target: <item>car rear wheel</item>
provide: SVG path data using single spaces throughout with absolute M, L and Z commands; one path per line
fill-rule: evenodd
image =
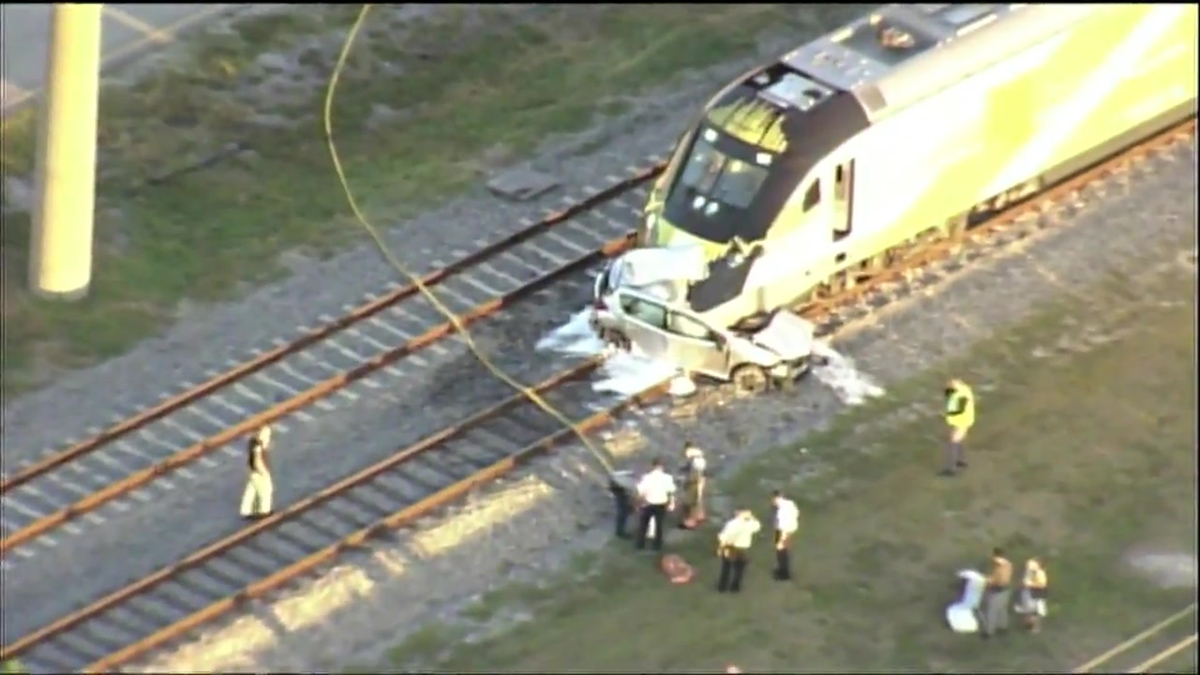
M 769 387 L 770 382 L 768 374 L 762 367 L 752 364 L 743 364 L 733 371 L 731 379 L 738 393 L 758 394 L 766 391 Z

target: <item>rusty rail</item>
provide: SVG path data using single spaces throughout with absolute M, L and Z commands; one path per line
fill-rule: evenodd
M 257 535 L 296 520 L 381 475 L 443 446 L 492 419 L 531 404 L 523 393 L 517 393 L 458 423 L 397 451 L 394 455 L 231 535 L 209 545 L 173 565 L 161 569 L 132 584 L 88 605 L 4 647 L 0 659 L 19 658 L 35 647 L 93 618 L 151 591 L 251 540 Z M 349 549 L 359 546 L 383 530 L 404 526 L 415 519 L 516 468 L 533 455 L 546 451 L 575 436 L 570 429 L 558 429 L 503 457 L 486 467 L 347 537 L 244 587 L 241 591 L 212 603 L 138 641 L 89 665 L 86 671 L 105 671 L 148 651 L 179 634 L 231 611 L 247 600 L 257 598 Z M 659 386 L 587 417 L 578 425 L 585 434 L 608 422 L 623 409 L 636 402 L 649 400 L 662 394 L 666 387 Z M 541 395 L 566 383 L 585 377 L 600 364 L 600 359 L 589 359 L 550 377 L 533 387 Z
M 386 293 L 355 308 L 341 317 L 311 330 L 292 342 L 276 347 L 115 424 L 94 435 L 37 461 L 0 480 L 0 495 L 26 483 L 189 405 L 194 402 L 257 372 L 420 293 L 418 284 L 412 283 Z M 446 266 L 421 276 L 422 285 L 431 287 L 500 253 L 532 238 L 658 175 L 666 164 L 658 160 L 637 172 L 562 209 L 549 213 L 541 219 Z
M 320 382 L 299 395 L 281 402 L 175 454 L 153 466 L 140 470 L 22 528 L 11 533 L 0 541 L 0 555 L 76 518 L 93 511 L 130 492 L 218 450 L 235 439 L 304 407 L 407 356 L 458 331 L 454 323 L 446 321 L 403 345 L 383 353 L 351 369 Z M 634 236 L 632 231 L 623 237 L 612 240 L 603 246 L 581 255 L 563 266 L 547 271 L 513 291 L 477 306 L 458 316 L 462 326 L 468 326 L 548 286 L 564 276 L 583 269 L 605 258 L 618 254 L 631 246 Z
M 293 563 L 179 621 L 89 664 L 85 671 L 104 672 L 140 656 L 191 629 L 228 612 L 246 600 L 256 598 L 336 557 L 341 552 L 364 544 L 371 537 L 387 529 L 399 527 L 516 468 L 524 460 L 571 436 L 571 431 L 564 428 L 394 514 L 354 533 L 340 542 Z M 17 641 L 0 651 L 0 659 L 16 658 L 44 642 L 119 604 L 140 590 L 162 583 L 220 553 L 220 546 L 229 547 L 276 526 L 351 488 L 346 486 L 377 467 L 372 467 L 282 512 L 191 555 L 182 562 L 150 575 L 147 579 L 112 594 Z M 965 235 L 966 239 L 981 238 L 1056 200 L 1123 168 L 1182 137 L 1195 135 L 1191 118 L 1109 158 L 1030 199 L 1007 208 Z M 898 268 L 862 277 L 862 285 L 801 306 L 798 310 L 810 317 L 831 313 L 837 303 L 855 299 L 908 270 L 944 260 L 956 250 L 963 237 L 943 241 L 902 260 Z M 666 383 L 660 383 L 638 396 L 590 416 L 580 423 L 581 430 L 590 431 L 610 421 L 622 409 L 632 403 L 663 395 Z M 595 367 L 596 361 L 589 361 L 546 381 L 562 383 Z M 431 438 L 445 440 L 485 413 L 498 414 L 495 407 Z M 393 467 L 420 452 L 402 449 L 400 460 L 390 459 Z M 517 396 L 506 401 L 512 406 Z

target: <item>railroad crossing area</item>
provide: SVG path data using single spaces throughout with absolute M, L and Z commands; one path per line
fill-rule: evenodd
M 171 45 L 187 30 L 244 5 L 236 4 L 122 4 L 104 4 L 102 34 L 102 68 L 113 68 L 152 50 Z M 50 40 L 51 3 L 31 3 L 27 4 L 6 4 L 0 12 L 0 109 L 5 115 L 17 107 L 34 99 L 41 92 L 47 68 L 47 52 Z

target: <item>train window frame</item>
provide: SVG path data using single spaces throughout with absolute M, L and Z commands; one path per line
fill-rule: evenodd
M 806 190 L 802 205 L 802 212 L 807 213 L 821 203 L 821 199 L 820 178 L 814 180 Z

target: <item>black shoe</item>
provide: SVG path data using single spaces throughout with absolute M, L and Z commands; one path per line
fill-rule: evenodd
M 945 468 L 938 473 L 939 476 L 944 477 L 954 477 L 957 475 L 957 471 L 953 468 Z
M 790 575 L 782 572 L 777 571 L 773 573 L 773 578 L 777 581 L 788 581 L 791 579 Z
M 957 468 L 964 469 L 968 467 L 968 463 L 964 460 L 960 460 L 955 464 L 957 464 Z

